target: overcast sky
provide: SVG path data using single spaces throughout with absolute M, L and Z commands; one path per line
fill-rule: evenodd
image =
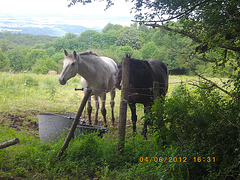
M 78 4 L 69 8 L 68 9 L 69 0 L 0 0 L 0 14 L 13 14 L 17 16 L 29 14 L 36 15 L 43 14 L 45 15 L 50 14 L 59 15 L 65 15 L 67 20 L 71 19 L 72 16 L 79 17 L 77 23 L 82 23 L 81 25 L 88 27 L 98 27 L 102 28 L 108 23 L 120 24 L 125 25 L 130 25 L 132 20 L 134 19 L 134 14 L 131 14 L 130 12 L 133 5 L 131 2 L 125 2 L 125 0 L 115 0 L 115 5 L 105 11 L 106 3 L 105 1 L 101 2 L 96 2 L 90 3 L 86 5 Z

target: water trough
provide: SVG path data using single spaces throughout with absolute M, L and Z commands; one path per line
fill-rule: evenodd
M 43 113 L 38 115 L 39 127 L 39 134 L 41 141 L 45 142 L 49 142 L 56 141 L 60 136 L 64 136 L 66 137 L 75 117 L 76 116 L 71 114 L 51 113 Z M 102 135 L 103 133 L 107 131 L 107 129 L 103 127 L 99 126 L 91 125 L 79 124 L 76 129 L 73 136 L 77 136 L 81 134 L 87 134 L 89 133 L 98 131 L 98 135 Z

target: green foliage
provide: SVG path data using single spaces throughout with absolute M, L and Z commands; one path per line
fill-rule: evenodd
M 194 52 L 197 45 L 189 39 L 173 33 L 168 33 L 164 30 L 154 29 L 148 27 L 144 25 L 139 25 L 136 23 L 131 25 L 131 27 L 123 27 L 120 25 L 109 24 L 103 29 L 102 33 L 96 31 L 90 30 L 84 32 L 79 36 L 72 33 L 67 33 L 63 38 L 56 38 L 49 41 L 46 40 L 44 44 L 36 44 L 32 47 L 27 47 L 24 42 L 18 44 L 20 45 L 13 44 L 15 38 L 18 39 L 18 35 L 7 34 L 12 37 L 12 42 L 3 38 L 0 42 L 4 56 L 9 60 L 9 66 L 0 70 L 5 71 L 10 70 L 18 72 L 28 70 L 32 70 L 33 66 L 35 68 L 34 72 L 45 72 L 48 70 L 36 70 L 36 67 L 41 63 L 35 64 L 39 59 L 51 59 L 58 63 L 58 72 L 60 72 L 64 55 L 63 50 L 67 48 L 70 52 L 74 50 L 80 52 L 87 50 L 95 51 L 102 55 L 112 57 L 119 64 L 127 51 L 127 53 L 132 53 L 132 57 L 139 59 L 158 59 L 164 62 L 168 67 L 171 73 L 185 73 L 189 66 L 203 73 L 211 76 L 222 77 L 222 76 L 229 77 L 235 82 L 236 72 L 240 69 L 236 69 L 237 65 L 235 59 L 237 55 L 228 53 L 229 59 L 229 63 L 225 63 L 224 57 L 220 56 L 223 52 L 219 50 L 216 52 L 206 52 L 205 57 L 217 58 L 220 57 L 223 59 L 217 63 L 221 64 L 224 62 L 226 67 L 220 68 L 211 62 L 202 62 L 194 58 L 194 54 L 190 55 L 184 52 Z M 181 28 L 182 24 L 178 23 L 167 23 L 167 26 L 173 28 Z
M 4 71 L 4 70 L 8 69 L 9 64 L 9 60 L 7 58 L 3 53 L 1 47 L 0 49 L 0 69 Z
M 50 57 L 53 59 L 56 63 L 57 63 L 62 60 L 64 59 L 64 53 L 60 52 L 56 53 Z
M 143 45 L 143 46 L 140 51 L 142 55 L 143 59 L 147 60 L 148 59 L 152 59 L 153 57 L 153 55 L 157 49 L 157 47 L 154 42 L 150 42 L 148 43 Z
M 19 72 L 23 70 L 24 69 L 25 57 L 24 52 L 22 50 L 18 49 L 13 49 L 8 51 L 6 52 L 8 53 L 6 53 L 9 60 L 9 64 L 12 70 L 16 72 Z
M 118 24 L 116 24 L 108 23 L 102 30 L 102 31 L 104 34 L 111 30 L 117 31 L 123 28 L 123 26 Z
M 99 32 L 92 30 L 88 30 L 84 32 L 79 36 L 79 41 L 84 45 L 81 47 L 83 50 L 87 50 L 93 48 L 100 48 L 102 44 L 101 39 L 101 34 Z
M 135 29 L 131 28 L 127 28 L 123 33 L 121 33 L 116 42 L 116 45 L 119 46 L 127 46 L 127 45 L 131 47 L 136 50 L 139 50 L 141 47 L 141 42 L 139 37 Z
M 106 49 L 107 48 L 108 48 L 113 45 L 114 45 L 117 40 L 118 36 L 117 31 L 112 29 L 110 30 L 109 30 L 105 33 L 102 34 L 102 38 L 103 44 L 102 48 Z
M 48 57 L 48 56 L 45 50 L 41 49 L 33 49 L 32 51 L 27 54 L 26 59 L 25 67 L 23 68 L 27 68 L 25 69 L 30 70 L 34 64 L 38 61 L 40 60 L 38 59 L 47 59 Z
M 180 35 L 187 37 L 193 41 L 192 47 L 179 45 L 179 43 L 186 43 L 180 40 L 173 42 L 179 47 L 185 47 L 182 49 L 178 49 L 173 43 L 170 47 L 175 51 L 177 50 L 178 54 L 182 54 L 185 58 L 185 62 L 181 60 L 185 66 L 189 67 L 193 72 L 200 74 L 204 73 L 214 75 L 224 74 L 226 76 L 232 81 L 237 81 L 238 76 L 233 76 L 230 74 L 232 73 L 236 74 L 240 69 L 239 59 L 240 45 L 240 26 L 239 19 L 240 15 L 239 11 L 240 1 L 236 0 L 222 1 L 204 1 L 182 0 L 169 1 L 161 0 L 154 1 L 142 0 L 132 0 L 136 3 L 134 8 L 137 12 L 136 19 L 147 22 L 152 22 L 147 25 L 154 27 L 159 27 L 170 32 L 178 33 Z M 239 98 L 239 92 L 234 92 L 230 95 Z M 177 24 L 172 22 L 170 21 L 174 19 L 179 19 Z M 234 89 L 239 89 L 239 84 L 236 83 Z M 204 61 L 209 63 L 204 64 Z
M 0 151 L 0 178 L 7 178 L 12 177 L 31 178 L 34 173 L 35 178 L 44 179 L 60 178 L 67 179 L 71 178 L 84 179 L 100 178 L 113 179 L 158 179 L 164 176 L 170 178 L 176 178 L 181 179 L 179 168 L 181 164 L 174 164 L 155 162 L 145 161 L 139 161 L 140 157 L 156 157 L 163 154 L 174 155 L 175 148 L 167 149 L 164 153 L 153 138 L 150 138 L 148 142 L 142 137 L 138 135 L 129 138 L 126 142 L 126 148 L 124 155 L 119 155 L 116 148 L 116 142 L 107 136 L 102 139 L 95 134 L 81 135 L 71 140 L 69 145 L 60 161 L 55 158 L 61 146 L 64 141 L 64 137 L 59 139 L 59 141 L 54 143 L 55 144 L 42 143 L 35 137 L 31 137 L 23 132 L 17 132 L 0 127 L 0 133 L 5 135 L 0 137 L 0 142 L 8 140 L 4 137 L 16 136 L 20 139 L 20 143 L 14 146 L 16 148 L 4 149 Z
M 55 55 L 56 51 L 55 53 L 55 48 L 51 46 L 52 47 L 50 47 L 45 50 L 48 56 L 50 57 L 54 55 Z
M 159 142 L 162 147 L 167 147 L 173 144 L 178 146 L 180 156 L 189 158 L 187 165 L 190 176 L 196 179 L 202 179 L 202 177 L 213 179 L 221 179 L 224 177 L 231 176 L 238 177 L 238 174 L 234 172 L 237 167 L 237 163 L 239 156 L 239 144 L 240 146 L 238 128 L 239 126 L 238 115 L 240 107 L 238 101 L 232 101 L 223 97 L 217 90 L 203 89 L 187 89 L 185 85 L 182 84 L 173 92 L 171 97 L 156 102 L 152 110 L 152 114 L 146 116 L 146 119 L 153 121 L 153 131 Z M 194 157 L 216 157 L 216 162 L 210 162 L 194 162 Z
M 97 51 L 101 55 L 112 57 L 115 61 L 119 63 L 125 55 L 126 52 L 130 53 L 131 52 L 135 58 L 142 59 L 148 59 L 152 58 L 159 59 L 163 61 L 168 65 L 170 70 L 178 68 L 179 65 L 184 63 L 178 63 L 176 56 L 172 55 L 169 58 L 170 53 L 163 43 L 158 43 L 158 38 L 152 36 L 158 32 L 159 32 L 161 37 L 165 37 L 167 32 L 161 31 L 157 31 L 149 28 L 143 25 L 139 26 L 137 24 L 133 24 L 131 28 L 127 27 L 123 27 L 120 25 L 109 24 L 103 29 L 102 34 L 96 31 L 90 30 L 84 32 L 79 36 L 72 33 L 67 34 L 61 38 L 57 38 L 53 41 L 47 41 L 43 44 L 35 44 L 33 48 L 27 47 L 24 42 L 22 42 L 23 46 L 16 46 L 19 48 L 15 51 L 21 51 L 18 58 L 15 54 L 17 61 L 12 60 L 15 58 L 11 55 L 11 51 L 14 51 L 16 45 L 11 46 L 11 44 L 8 40 L 2 39 L 0 43 L 3 49 L 3 54 L 6 56 L 10 55 L 10 68 L 14 71 L 19 71 L 32 70 L 33 66 L 34 66 L 38 59 L 49 59 L 49 57 L 55 61 L 56 63 L 60 63 L 58 69 L 60 71 L 62 66 L 61 61 L 64 57 L 63 49 L 66 49 L 70 51 L 81 51 L 90 50 Z M 180 41 L 181 37 L 177 37 L 171 44 L 174 44 L 176 41 Z M 17 35 L 11 35 L 13 39 L 18 38 Z M 163 40 L 169 43 L 168 37 Z M 1 70 L 8 70 L 7 68 Z M 157 45 L 152 45 L 155 43 Z M 180 50 L 182 47 L 179 47 Z
M 57 70 L 57 66 L 56 62 L 49 58 L 47 59 L 38 59 L 37 61 L 32 68 L 32 72 L 35 73 L 40 74 L 38 73 L 44 74 L 48 74 L 46 73 L 50 70 Z
M 4 53 L 5 53 L 5 52 L 14 48 L 16 48 L 17 45 L 13 43 L 8 40 L 4 39 L 0 39 L 0 50 L 1 48 Z
M 17 34 L 6 32 L 2 33 L 0 33 L 0 39 L 3 40 L 8 41 L 9 42 L 4 45 L 8 46 L 10 44 L 11 46 L 14 45 L 33 46 L 37 44 L 43 44 L 41 43 L 51 42 L 57 39 L 57 37 L 50 36 L 38 35 L 40 36 L 25 34 Z M 10 48 L 12 49 L 14 47 Z M 8 47 L 7 49 L 9 49 Z
M 131 46 L 127 45 L 128 46 L 122 46 L 120 47 L 120 51 L 123 52 L 124 56 L 123 54 L 124 57 L 126 54 L 133 54 L 133 50 L 134 51 Z

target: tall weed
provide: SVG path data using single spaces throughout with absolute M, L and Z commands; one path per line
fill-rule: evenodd
M 160 145 L 167 148 L 173 144 L 178 146 L 179 156 L 187 157 L 188 161 L 186 164 L 189 170 L 190 178 L 200 179 L 204 178 L 217 179 L 229 176 L 235 177 L 240 176 L 233 170 L 240 167 L 237 163 L 239 156 L 239 126 L 238 115 L 240 107 L 239 106 L 239 102 L 227 98 L 221 95 L 217 90 L 205 89 L 189 89 L 182 83 L 172 94 L 172 96 L 162 100 L 158 100 L 152 108 L 153 113 L 145 117 L 153 120 L 153 131 Z M 211 162 L 207 162 L 207 157 L 211 157 Z M 201 161 L 200 163 L 195 158 L 200 157 Z M 212 161 L 215 157 L 216 162 Z

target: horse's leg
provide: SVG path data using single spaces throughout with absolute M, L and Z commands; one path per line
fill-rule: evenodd
M 106 99 L 106 93 L 104 93 L 101 97 L 101 112 L 103 116 L 104 120 L 104 125 L 107 126 L 106 115 L 105 103 Z
M 89 105 L 87 106 L 88 116 L 89 124 L 92 125 L 91 116 L 92 111 L 91 100 L 91 96 L 90 96 L 87 103 Z
M 112 116 L 111 123 L 113 127 L 114 125 L 115 117 L 114 116 L 114 112 L 115 100 L 114 102 L 115 95 L 116 91 L 115 93 L 115 88 L 110 92 L 111 98 L 110 104 L 111 106 Z
M 133 132 L 136 132 L 136 124 L 137 120 L 136 109 L 136 104 L 134 103 L 129 103 L 129 104 L 131 111 L 132 116 L 131 116 L 133 127 Z
M 97 125 L 98 123 L 98 116 L 99 104 L 99 100 L 98 96 L 95 95 L 94 97 L 95 99 L 95 121 L 94 125 Z
M 147 131 L 147 125 L 151 125 L 151 122 L 147 122 L 145 119 L 144 124 L 143 130 L 141 134 L 142 135 L 147 139 L 147 135 L 146 137 Z M 151 111 L 151 105 L 144 105 L 144 114 L 145 114 Z

